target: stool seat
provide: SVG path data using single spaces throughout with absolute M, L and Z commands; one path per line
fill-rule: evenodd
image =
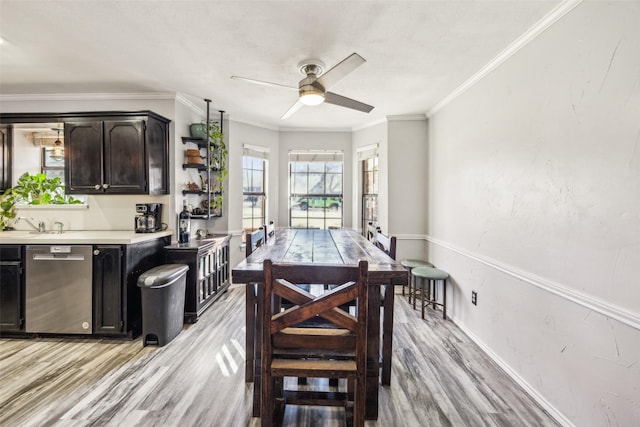
M 410 287 L 410 297 L 413 301 L 413 309 L 415 307 L 418 291 L 420 295 L 422 319 L 424 319 L 425 315 L 425 307 L 431 305 L 435 310 L 436 306 L 442 306 L 443 315 L 443 319 L 446 319 L 446 298 L 447 290 L 446 281 L 449 276 L 447 272 L 433 267 L 424 266 L 411 268 L 411 277 L 416 282 L 412 290 Z M 437 296 L 437 283 L 439 280 L 442 284 L 442 302 L 440 302 Z
M 444 280 L 448 278 L 448 273 L 433 267 L 425 266 L 421 267 L 417 267 L 412 269 L 411 274 L 421 278 L 432 280 Z
M 400 262 L 402 266 L 409 270 L 410 273 L 413 268 L 426 266 L 433 267 L 433 265 L 427 261 L 415 259 L 405 259 Z M 411 304 L 412 296 L 414 292 L 413 289 L 414 284 L 412 283 L 413 279 L 411 276 L 408 285 L 409 290 L 408 294 L 408 298 L 409 304 Z M 402 295 L 405 295 L 405 285 L 402 285 Z
M 403 267 L 412 269 L 413 268 L 426 266 L 429 267 L 433 267 L 433 264 L 430 263 L 426 261 L 414 259 L 403 259 L 405 260 L 401 260 L 401 264 Z

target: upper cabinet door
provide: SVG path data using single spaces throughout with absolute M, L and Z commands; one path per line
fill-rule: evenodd
M 105 182 L 105 192 L 111 193 L 142 194 L 147 193 L 147 169 L 145 165 L 145 122 L 141 120 L 104 121 L 104 144 L 105 162 L 104 166 Z
M 4 127 L 0 127 L 0 194 L 4 193 L 6 189 L 12 186 L 12 161 L 11 159 L 12 147 L 11 128 L 3 126 Z
M 101 120 L 94 122 L 66 122 L 64 127 L 65 139 L 65 176 L 66 192 L 80 194 L 102 193 L 104 180 L 103 169 L 104 158 L 103 151 L 103 124 Z

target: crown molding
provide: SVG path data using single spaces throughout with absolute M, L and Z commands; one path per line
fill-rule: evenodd
M 366 124 L 355 127 L 352 128 L 351 131 L 354 132 L 366 129 L 375 126 L 386 123 L 388 121 L 386 117 L 384 117 L 373 121 Z
M 327 133 L 348 132 L 348 133 L 352 132 L 352 128 L 316 128 L 294 127 L 283 127 L 278 130 L 283 133 L 294 132 L 323 132 Z
M 413 114 L 409 115 L 392 115 L 386 116 L 386 120 L 389 122 L 396 121 L 422 121 L 426 120 L 426 118 L 424 114 Z
M 174 92 L 149 92 L 147 93 L 73 93 L 51 94 L 6 94 L 0 95 L 0 102 L 6 102 L 42 101 L 80 101 L 111 100 L 175 100 L 178 95 Z
M 478 82 L 487 75 L 497 68 L 504 62 L 532 41 L 582 2 L 582 0 L 564 0 L 527 31 L 512 43 L 470 78 L 439 102 L 425 114 L 427 119 L 443 108 Z

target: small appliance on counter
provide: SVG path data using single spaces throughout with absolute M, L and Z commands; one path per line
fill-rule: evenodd
M 159 231 L 162 229 L 162 204 L 158 203 L 144 203 L 142 204 L 136 204 L 135 231 L 137 233 L 149 233 Z

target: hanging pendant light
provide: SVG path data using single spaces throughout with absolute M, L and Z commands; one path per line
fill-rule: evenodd
M 64 150 L 62 141 L 60 139 L 60 131 L 63 129 L 58 128 L 54 128 L 51 130 L 56 130 L 57 132 L 57 138 L 55 142 L 54 141 L 54 146 L 52 152 L 51 157 L 56 160 L 62 160 L 64 156 Z

